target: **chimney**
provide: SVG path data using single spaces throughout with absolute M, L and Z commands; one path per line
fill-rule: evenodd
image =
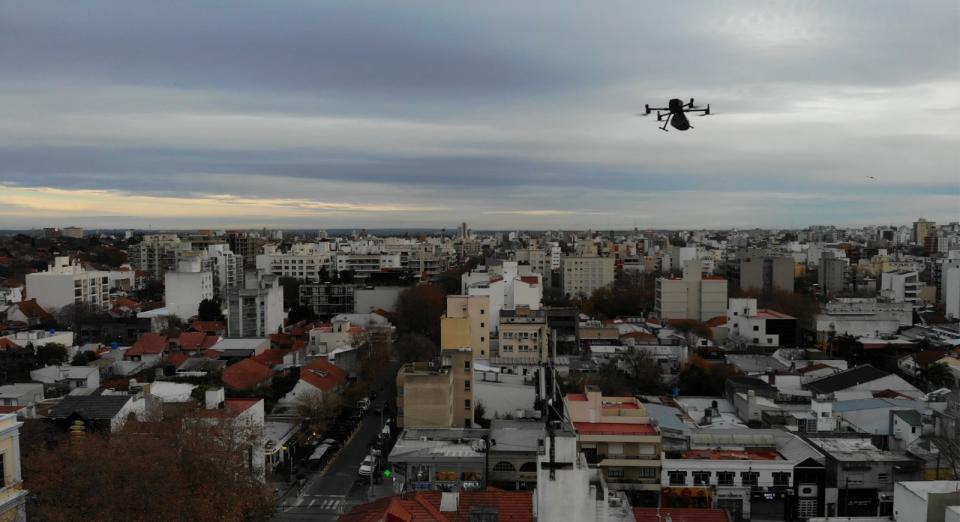
M 775 370 L 771 369 L 768 369 L 768 382 L 771 386 L 776 384 L 776 374 Z
M 218 409 L 222 407 L 225 400 L 224 389 L 222 388 L 210 389 L 205 391 L 205 409 Z

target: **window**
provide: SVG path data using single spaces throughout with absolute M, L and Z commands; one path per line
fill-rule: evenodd
M 637 476 L 641 478 L 659 478 L 659 469 L 652 467 L 642 467 L 637 469 Z
M 773 472 L 773 484 L 775 487 L 779 486 L 784 487 L 789 486 L 790 477 L 790 473 L 786 472 Z
M 607 468 L 607 478 L 624 478 L 624 470 L 621 468 Z
M 686 471 L 669 471 L 668 473 L 670 485 L 679 485 L 681 486 L 686 484 Z
M 759 339 L 757 338 L 753 338 L 753 343 L 755 344 L 759 344 Z
M 753 331 L 759 331 L 759 327 L 758 325 L 754 325 L 753 327 Z
M 485 337 L 483 336 L 481 336 L 481 342 L 485 342 Z
M 736 311 L 734 311 L 733 314 L 734 316 L 738 316 L 738 312 Z
M 711 472 L 700 471 L 696 472 L 692 472 L 693 480 L 695 486 L 705 486 L 710 484 L 710 480 Z
M 773 338 L 767 338 L 767 344 L 773 344 Z
M 466 370 L 470 370 L 470 361 L 465 361 L 464 364 L 464 369 Z
M 470 399 L 465 399 L 464 402 L 464 408 L 466 409 L 470 409 L 471 405 L 471 403 Z
M 493 467 L 493 472 L 515 472 L 516 470 L 512 463 L 505 461 L 501 461 L 496 463 Z
M 623 456 L 623 443 L 607 443 L 607 452 L 610 457 L 619 457 Z
M 483 322 L 481 322 L 480 325 L 482 328 L 485 327 L 485 323 Z
M 743 486 L 754 486 L 758 485 L 758 480 L 759 472 L 741 472 L 741 481 Z
M 887 483 L 889 480 L 889 474 L 887 473 L 879 473 L 878 476 L 878 481 L 882 483 Z
M 485 314 L 485 310 L 483 309 L 481 309 L 480 312 L 481 315 L 484 315 Z
M 471 381 L 469 380 L 465 380 L 464 383 L 464 388 L 467 392 L 468 391 L 471 389 Z
M 734 472 L 717 472 L 717 479 L 718 485 L 723 486 L 734 486 Z

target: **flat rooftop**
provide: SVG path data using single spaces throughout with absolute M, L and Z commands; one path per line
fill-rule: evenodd
M 580 422 L 574 422 L 575 430 L 582 435 L 658 435 L 656 428 L 651 424 L 647 423 L 602 423 Z
M 682 458 L 686 459 L 705 460 L 736 460 L 740 461 L 749 460 L 759 460 L 763 461 L 784 460 L 782 456 L 775 450 L 738 450 L 692 449 L 684 453 Z

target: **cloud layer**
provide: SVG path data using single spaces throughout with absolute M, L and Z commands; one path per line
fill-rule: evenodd
M 78 223 L 88 226 L 270 226 L 311 227 L 452 226 L 466 219 L 476 228 L 572 228 L 778 226 L 907 222 L 921 215 L 938 220 L 957 220 L 960 195 L 960 7 L 956 2 L 686 2 L 652 7 L 631 2 L 606 2 L 603 9 L 577 2 L 527 2 L 504 4 L 428 2 L 134 2 L 0 2 L 5 27 L 0 33 L 0 68 L 18 73 L 0 76 L 0 228 Z M 711 104 L 715 116 L 694 119 L 691 133 L 659 132 L 655 120 L 634 117 L 644 103 L 659 104 L 674 96 Z

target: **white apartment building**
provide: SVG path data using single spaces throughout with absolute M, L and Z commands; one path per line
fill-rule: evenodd
M 279 278 L 271 274 L 265 274 L 261 276 L 255 271 L 246 271 L 244 275 L 244 286 L 229 290 L 228 297 L 228 336 L 237 338 L 242 337 L 264 337 L 277 332 L 282 325 L 285 316 L 283 305 L 283 289 L 279 284 Z
M 505 310 L 512 310 L 519 306 L 524 306 L 537 311 L 541 308 L 543 291 L 542 278 L 539 274 L 532 272 L 528 266 L 521 266 L 515 261 L 504 261 L 501 267 L 501 275 L 497 276 L 485 270 L 478 270 L 462 274 L 461 278 L 464 294 L 471 296 L 487 296 L 489 300 L 489 307 L 491 311 L 491 316 L 488 322 L 488 329 L 492 332 L 497 330 L 500 311 Z
M 896 272 L 885 272 L 881 275 L 881 279 L 879 291 L 881 296 L 897 302 L 904 302 L 917 303 L 919 299 L 919 291 L 921 284 L 919 280 L 919 274 L 915 271 L 898 271 Z
M 701 271 L 701 263 L 699 259 L 689 260 L 682 279 L 661 277 L 657 279 L 656 290 L 655 313 L 659 319 L 692 319 L 700 321 L 706 321 L 714 317 L 727 315 L 727 280 L 716 276 L 704 276 Z
M 26 274 L 26 293 L 28 299 L 36 299 L 38 304 L 48 310 L 72 304 L 84 303 L 94 308 L 105 311 L 110 308 L 110 273 L 105 271 L 87 271 L 80 265 L 71 261 L 69 257 L 57 256 L 46 272 Z
M 202 260 L 198 255 L 190 258 L 183 259 L 179 262 L 177 271 L 169 271 L 164 274 L 165 292 L 165 305 L 170 314 L 175 315 L 185 320 L 197 315 L 200 302 L 214 297 L 214 284 L 212 271 L 202 270 Z
M 529 265 L 531 270 L 536 273 L 546 277 L 550 272 L 550 262 L 547 251 L 536 248 L 528 248 L 518 249 L 515 253 L 515 258 L 518 263 Z
M 222 302 L 226 302 L 228 291 L 243 284 L 243 257 L 232 252 L 227 244 L 214 244 L 207 247 L 207 265 L 213 276 L 214 295 L 220 298 Z
M 614 267 L 615 261 L 613 257 L 584 256 L 567 256 L 562 259 L 561 266 L 561 280 L 564 293 L 571 296 L 582 295 L 590 296 L 594 290 L 611 285 L 614 280 Z
M 365 254 L 357 253 L 338 253 L 335 257 L 336 268 L 338 272 L 347 271 L 352 271 L 359 278 L 363 278 L 372 273 L 395 270 L 402 270 L 401 258 L 399 254 L 378 253 L 369 253 Z
M 562 256 L 562 252 L 561 248 L 557 242 L 552 242 L 548 248 L 549 261 L 549 265 L 551 270 L 558 270 L 561 268 Z
M 296 243 L 286 252 L 280 252 L 275 245 L 264 245 L 264 254 L 256 256 L 256 267 L 259 271 L 281 277 L 289 277 L 312 282 L 323 282 L 320 273 L 325 270 L 328 274 L 328 278 L 333 276 L 332 272 L 336 270 L 335 253 L 330 249 L 331 243 L 324 242 L 320 243 Z
M 941 299 L 945 305 L 945 315 L 955 319 L 960 318 L 960 258 L 950 258 L 942 261 L 941 268 Z M 960 254 L 957 250 L 950 254 Z
M 753 298 L 734 298 L 729 300 L 729 306 L 727 312 L 727 326 L 730 337 L 741 337 L 749 344 L 755 346 L 773 347 L 780 346 L 782 342 L 795 343 L 795 331 L 784 331 L 780 328 L 775 327 L 775 321 L 792 321 L 795 326 L 794 317 L 771 310 L 757 309 L 757 300 Z

